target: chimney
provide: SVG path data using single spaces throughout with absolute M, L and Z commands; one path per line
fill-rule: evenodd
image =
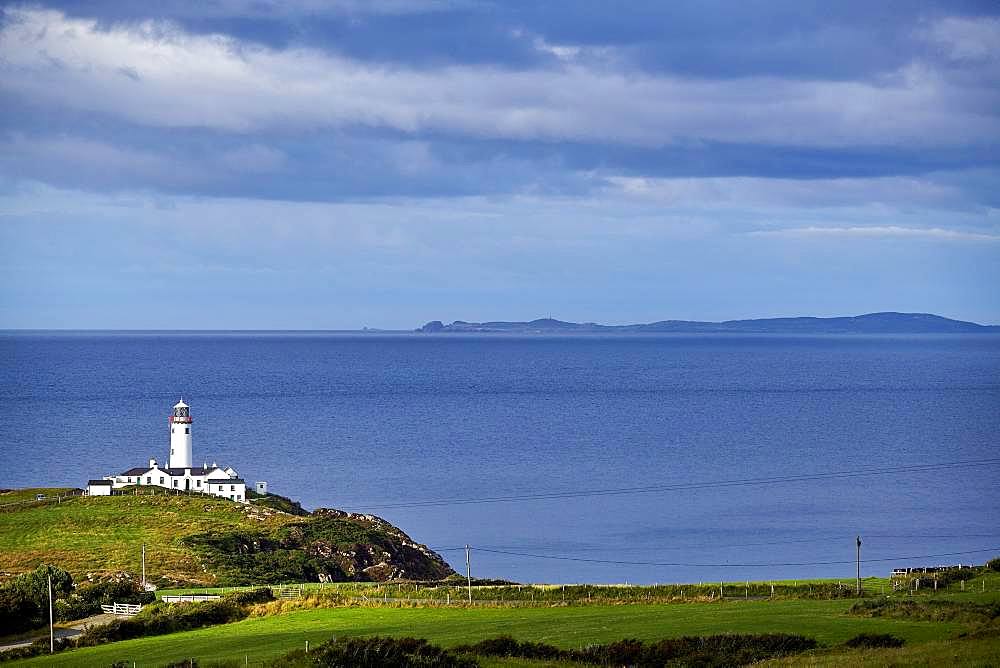
M 155 459 L 153 458 L 152 457 L 149 461 L 149 468 L 153 468 L 157 466 L 157 463 Z

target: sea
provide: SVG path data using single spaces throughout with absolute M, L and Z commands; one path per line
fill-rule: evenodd
M 306 508 L 328 507 L 379 515 L 437 551 L 464 575 L 469 544 L 472 575 L 525 582 L 660 583 L 854 576 L 860 535 L 862 575 L 887 575 L 893 567 L 983 562 L 1000 554 L 1000 335 L 838 336 L 727 335 L 538 335 L 294 332 L 9 332 L 0 333 L 0 487 L 69 486 L 167 457 L 169 409 L 180 398 L 192 406 L 195 462 L 234 466 L 248 483 L 267 481 L 270 491 L 300 500 Z

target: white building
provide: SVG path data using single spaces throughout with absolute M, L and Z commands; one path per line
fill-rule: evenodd
M 161 467 L 155 459 L 150 459 L 147 467 L 131 468 L 117 475 L 105 476 L 103 481 L 90 481 L 88 488 L 90 495 L 109 495 L 111 490 L 131 486 L 156 486 L 180 492 L 204 493 L 247 504 L 245 481 L 240 478 L 236 470 L 230 467 L 222 468 L 215 464 L 192 467 L 192 420 L 189 406 L 181 400 L 173 408 L 173 414 L 169 417 L 170 433 L 170 451 L 167 467 Z
M 88 494 L 91 496 L 98 496 L 111 495 L 111 491 L 113 487 L 113 483 L 105 479 L 100 480 L 88 480 Z

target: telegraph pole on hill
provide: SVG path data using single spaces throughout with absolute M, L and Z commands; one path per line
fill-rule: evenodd
M 466 554 L 467 570 L 468 596 L 468 601 L 471 605 L 472 600 L 471 579 L 471 549 L 468 543 L 465 547 Z
M 857 555 L 857 595 L 861 596 L 862 592 L 861 573 L 860 561 L 862 541 L 859 534 L 856 539 Z
M 49 612 L 50 640 L 50 653 L 54 653 L 54 637 L 53 614 L 52 587 L 52 582 L 51 569 L 48 578 L 48 590 Z

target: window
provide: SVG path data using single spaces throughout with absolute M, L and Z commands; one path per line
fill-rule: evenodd
M 218 488 L 220 492 L 224 490 L 224 485 L 219 485 Z
M 230 490 L 231 491 L 235 491 L 235 485 L 231 485 Z
M 229 495 L 230 500 L 234 500 L 234 495 Z
M 197 480 L 196 482 L 196 486 L 200 488 L 202 483 L 201 480 Z
M 242 495 L 237 494 L 236 499 L 237 501 L 241 501 L 242 499 Z
M 132 481 L 131 477 L 128 477 L 127 480 L 127 482 L 131 483 Z
M 172 483 L 175 488 L 178 486 L 178 482 L 177 480 L 173 480 Z
M 185 434 L 190 434 L 190 429 L 191 428 L 187 427 L 185 429 Z
M 149 476 L 147 476 L 146 481 L 147 484 L 151 484 L 151 477 Z
M 172 455 L 174 454 L 174 450 L 175 449 L 171 448 L 170 453 Z
M 160 476 L 159 481 L 159 482 L 161 485 L 164 484 L 165 481 L 163 476 Z
M 171 434 L 175 433 L 174 432 L 174 428 L 172 426 L 171 428 Z

